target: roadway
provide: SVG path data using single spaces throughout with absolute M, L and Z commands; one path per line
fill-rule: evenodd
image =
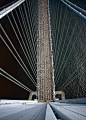
M 45 103 L 31 102 L 27 102 L 11 103 L 9 105 L 9 101 L 8 103 L 2 104 L 0 106 L 0 120 L 58 120 L 56 119 L 61 120 L 86 120 L 86 105 L 84 102 L 83 104 L 79 103 L 63 103 L 55 102 Z
M 82 104 L 72 103 L 66 103 L 52 102 L 54 103 L 50 103 L 51 108 L 53 109 L 54 113 L 57 117 L 58 118 L 64 120 L 86 120 L 86 104 Z
M 21 120 L 32 120 L 30 119 L 34 120 L 33 119 L 37 120 L 41 119 L 39 120 L 44 120 L 45 118 L 46 110 L 46 106 L 47 104 L 45 103 L 41 103 L 37 104 L 39 103 L 31 104 L 22 104 L 24 103 L 20 104 L 19 103 L 17 104 L 12 104 L 0 105 L 0 120 L 18 120 L 16 119 Z

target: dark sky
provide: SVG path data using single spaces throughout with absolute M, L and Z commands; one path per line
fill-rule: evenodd
M 0 7 L 5 6 L 8 4 L 18 1 L 19 0 L 0 0 Z M 85 2 L 86 2 L 86 0 L 68 0 L 72 2 L 79 3 L 80 1 L 81 4 Z
M 12 76 L 18 80 L 32 90 L 35 91 L 35 87 L 31 81 L 31 79 L 30 81 L 26 74 L 15 59 L 11 53 L 1 39 L 0 40 L 0 67 L 7 72 Z M 13 83 L 7 79 L 1 76 L 0 77 L 0 99 L 28 99 L 29 94 L 30 93 L 20 87 Z M 33 74 L 25 58 L 25 56 L 16 37 L 11 25 L 10 24 L 7 18 L 7 16 L 6 16 L 0 20 L 0 22 L 7 34 L 10 38 L 12 43 L 13 43 L 16 49 L 26 65 L 33 77 L 34 78 Z M 1 6 L 5 6 L 14 0 L 0 0 L 0 8 Z M 13 50 L 8 41 L 5 35 L 4 36 L 2 29 L 0 32 L 3 37 L 8 44 L 11 48 Z M 13 20 L 11 18 L 13 17 L 9 14 L 11 20 L 14 26 L 15 26 Z M 14 15 L 16 19 L 15 13 L 14 14 Z M 14 51 L 15 55 L 17 54 Z M 18 21 L 18 19 L 15 20 L 17 20 L 17 23 Z M 16 24 L 20 25 L 19 24 L 19 23 Z M 36 65 L 35 62 L 34 64 Z M 16 30 L 17 31 L 18 34 L 18 31 Z M 16 29 L 16 26 L 15 28 Z
M 19 99 L 28 99 L 29 93 L 25 90 L 20 87 L 19 87 L 15 84 L 8 80 L 3 78 L 3 77 L 0 76 L 0 99 L 16 99 L 14 100 Z
M 0 0 L 0 8 L 4 6 L 6 6 L 12 3 L 18 1 L 16 0 Z
M 26 85 L 28 85 L 28 87 L 31 87 L 31 89 L 35 90 L 33 85 L 31 84 L 33 83 L 30 83 L 28 84 L 28 80 L 27 76 L 23 73 L 22 69 L 20 68 L 18 64 L 13 57 L 7 48 L 4 44 L 4 43 L 0 41 L 0 67 L 7 71 L 10 74 L 16 78 L 23 81 L 20 82 L 22 82 L 26 80 Z M 28 97 L 29 93 L 16 85 L 8 80 L 4 78 L 1 75 L 0 78 L 0 99 L 28 99 Z M 13 41 L 12 42 L 16 41 L 15 40 L 15 38 L 14 34 L 12 34 L 10 26 L 7 22 L 9 22 L 5 19 L 4 21 L 4 18 L 0 21 L 5 28 L 6 30 L 7 28 L 8 36 L 11 32 L 10 38 L 11 37 Z M 0 9 L 2 9 L 2 8 L 7 6 L 13 2 L 18 1 L 16 0 L 0 0 Z M 86 4 L 86 0 L 69 0 L 72 2 L 76 1 L 75 2 L 76 4 L 80 4 L 82 7 L 85 2 Z M 19 45 L 17 45 L 19 44 L 15 42 L 15 44 L 17 47 L 17 49 L 20 53 L 21 55 L 21 50 Z M 24 59 L 23 55 L 22 53 L 22 56 Z
M 0 67 L 12 76 L 28 87 L 32 90 L 35 90 L 35 88 L 32 82 L 30 81 L 25 73 L 18 63 L 13 56 L 6 46 L 3 42 L 4 41 L 0 40 Z M 0 99 L 28 99 L 29 94 L 30 93 L 20 87 L 11 82 L 7 79 L 1 76 L 0 77 Z M 10 38 L 12 42 L 16 48 L 16 49 L 23 60 L 26 64 L 30 72 L 30 69 L 27 63 L 24 55 L 19 44 L 17 39 L 16 38 L 14 33 L 8 21 L 7 17 L 3 17 L 5 18 L 1 19 L 1 21 L 0 21 L 3 27 Z M 7 39 L 1 30 L 1 34 L 4 38 L 7 43 L 8 41 Z M 11 48 L 12 48 L 9 43 L 8 43 Z
M 0 77 L 0 99 L 28 99 L 29 93 L 25 90 L 20 87 L 19 87 L 10 81 L 1 76 Z M 11 71 L 11 75 L 13 73 L 18 74 L 17 70 L 18 68 L 18 66 L 15 70 L 14 66 L 16 67 L 17 65 L 15 64 L 17 64 L 14 60 L 12 56 L 9 51 L 3 43 L 3 42 L 0 41 L 0 67 L 4 69 L 5 67 L 5 70 L 9 72 L 10 71 Z M 14 1 L 12 0 L 0 0 L 0 9 L 1 9 L 12 2 Z M 10 70 L 11 68 L 13 70 Z M 15 1 L 17 0 L 13 0 Z

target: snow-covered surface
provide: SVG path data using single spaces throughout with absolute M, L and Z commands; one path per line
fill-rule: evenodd
M 45 119 L 46 120 L 57 120 L 49 104 L 47 104 L 46 114 Z
M 36 100 L 32 101 L 28 100 L 0 100 L 0 105 L 9 104 L 24 103 L 31 104 L 38 103 L 38 101 Z
M 50 104 L 57 115 L 60 119 L 65 120 L 86 120 L 86 104 L 80 104 L 66 103 L 53 102 L 51 103 Z
M 55 116 L 56 113 L 59 119 L 70 120 L 86 120 L 86 104 L 64 103 L 55 102 L 45 103 L 38 103 L 38 101 L 34 100 L 36 101 L 20 100 L 0 100 L 0 120 L 16 120 L 14 119 L 23 120 L 57 120 L 57 118 Z M 54 113 L 53 111 L 55 111 L 55 115 Z
M 23 101 L 22 105 L 20 101 L 20 103 L 16 103 L 8 104 L 0 105 L 0 120 L 16 120 L 14 119 L 23 120 L 32 120 L 30 119 L 35 120 L 33 119 L 38 120 L 44 120 L 46 111 L 46 103 L 39 103 L 32 101 L 28 102 L 25 104 L 26 101 Z

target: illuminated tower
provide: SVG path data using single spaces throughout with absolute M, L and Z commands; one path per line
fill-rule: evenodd
M 48 4 L 48 0 L 39 0 L 39 41 L 38 46 L 39 44 L 38 52 L 39 50 L 38 57 L 38 98 L 39 102 L 46 102 L 53 101 L 53 87 L 52 72 L 52 60 L 51 58 L 52 54 L 51 47 L 50 36 L 49 17 Z

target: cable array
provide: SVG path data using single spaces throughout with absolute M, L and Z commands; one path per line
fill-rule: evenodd
M 49 0 L 49 6 L 51 33 L 52 42 L 51 44 L 51 48 L 53 48 L 53 59 L 52 59 L 54 63 L 54 74 L 53 76 L 55 83 L 56 90 L 60 91 L 64 91 L 66 95 L 66 98 L 79 98 L 86 97 L 86 67 L 86 37 L 86 11 L 79 7 L 71 3 L 67 0 Z M 18 2 L 18 6 L 15 2 L 15 5 L 13 9 L 11 5 L 11 9 L 9 13 L 9 11 L 6 7 L 7 13 L 4 9 L 1 13 L 0 11 L 1 21 L 0 22 L 1 34 L 0 38 L 6 47 L 17 62 L 20 67 L 23 71 L 23 75 L 24 73 L 28 78 L 28 85 L 30 81 L 36 88 L 37 84 L 36 82 L 37 76 L 37 44 L 38 20 L 38 0 L 19 0 Z M 16 84 L 29 92 L 33 91 L 27 87 L 18 80 L 1 68 L 0 70 L 1 72 L 0 74 L 7 79 L 15 83 Z M 1 14 L 2 12 L 3 14 L 2 16 Z M 5 22 L 6 20 L 6 24 L 4 24 Z M 4 66 L 3 64 L 2 67 Z
M 59 0 L 50 0 L 50 9 L 51 25 L 52 41 L 53 47 L 54 65 L 54 70 L 55 70 L 54 74 L 55 78 L 54 77 L 56 90 L 60 91 L 64 91 L 66 95 L 66 98 L 75 98 L 86 97 L 86 84 L 85 86 L 86 79 L 85 81 L 86 70 L 85 65 L 86 67 L 86 48 L 85 44 L 86 34 L 86 23 L 82 16 L 83 16 L 81 13 L 81 17 L 80 19 L 80 15 L 77 15 L 78 11 L 74 9 L 76 8 L 71 8 L 71 7 L 64 4 L 65 3 Z M 85 19 L 85 16 L 84 17 Z
M 18 7 L 13 7 L 15 8 L 4 16 L 4 19 L 1 19 L 0 27 L 1 29 L 1 35 L 0 37 L 3 42 L 11 53 L 16 61 L 17 61 L 21 68 L 24 72 L 23 74 L 27 74 L 26 75 L 35 87 L 37 86 L 36 80 L 37 76 L 36 72 L 37 70 L 37 27 L 38 15 L 37 17 L 38 9 L 38 0 L 33 1 L 29 0 L 30 1 L 26 0 L 22 2 L 20 2 L 22 3 L 16 6 Z M 30 92 L 32 91 L 22 84 L 17 81 L 14 83 L 25 89 L 25 88 Z M 1 68 L 1 70 L 7 74 L 9 76 L 7 76 L 2 73 L 0 74 L 4 77 L 12 81 L 11 79 L 12 77 Z M 7 20 L 7 23 L 10 25 L 9 30 L 11 34 L 7 31 L 6 26 L 8 26 L 8 25 L 4 25 L 4 20 Z M 18 49 L 17 45 L 18 46 L 21 47 Z M 10 36 L 12 36 L 13 34 L 14 38 Z M 19 49 L 20 49 L 21 52 L 19 52 Z M 11 78 L 7 77 L 10 76 Z M 16 80 L 15 77 L 14 80 Z M 28 83 L 29 85 L 29 80 Z M 22 57 L 23 56 L 25 57 Z
M 32 90 L 27 87 L 18 80 L 14 78 L 14 77 L 9 74 L 4 70 L 1 68 L 0 69 L 1 73 L 0 74 L 1 75 L 7 79 L 11 81 L 19 86 L 29 92 L 32 92 Z

